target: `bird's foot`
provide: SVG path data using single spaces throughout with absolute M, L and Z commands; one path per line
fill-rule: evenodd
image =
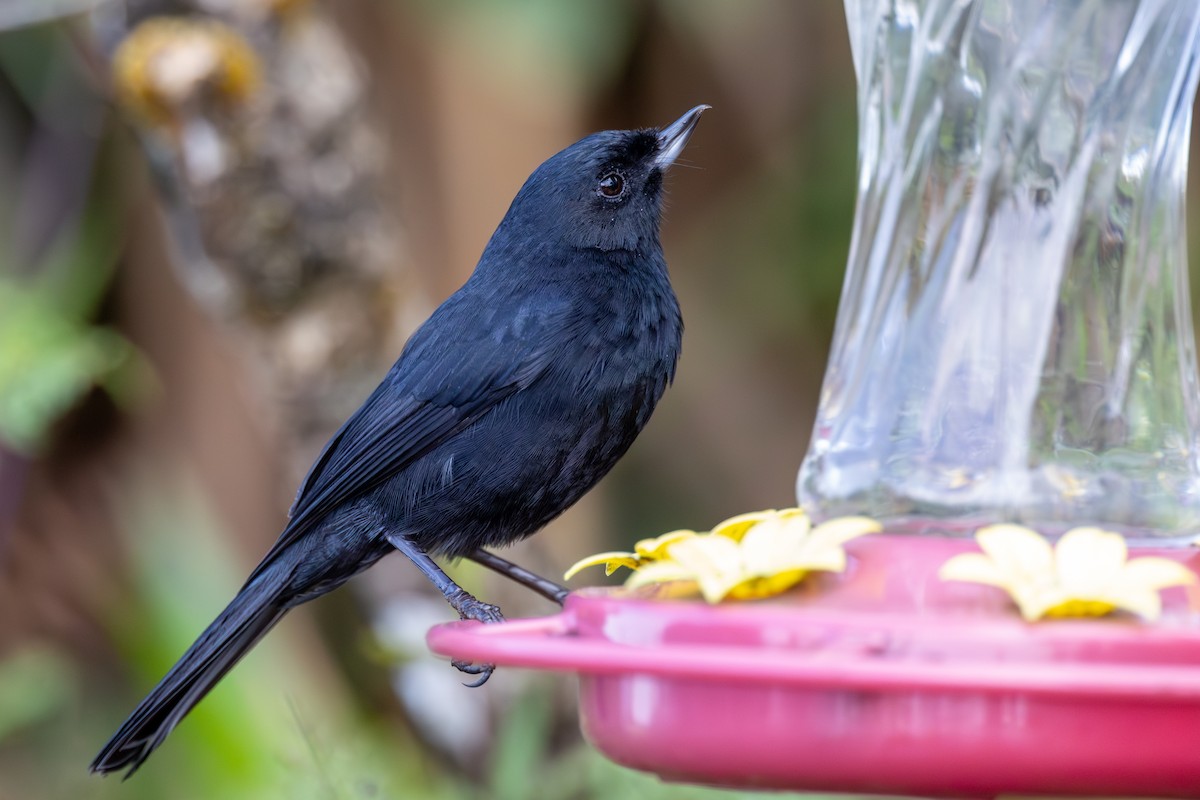
M 460 589 L 447 597 L 447 599 L 463 620 L 473 620 L 488 624 L 503 622 L 504 618 L 499 607 L 479 600 L 464 590 Z M 475 664 L 465 661 L 456 660 L 451 662 L 452 666 L 464 674 L 480 676 L 475 682 L 463 684 L 471 689 L 484 685 L 495 670 L 495 664 Z
M 468 661 L 454 660 L 451 665 L 463 673 L 469 675 L 478 675 L 479 677 L 473 682 L 462 684 L 468 688 L 477 688 L 483 685 L 491 676 L 495 669 L 495 664 L 474 664 Z
M 500 608 L 494 605 L 483 602 L 464 590 L 459 589 L 446 597 L 451 606 L 459 613 L 461 620 L 473 620 L 489 624 L 505 621 Z

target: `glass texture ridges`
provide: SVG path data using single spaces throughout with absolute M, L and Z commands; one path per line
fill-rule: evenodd
M 855 223 L 839 316 L 813 437 L 797 483 L 801 503 L 819 518 L 861 513 L 889 521 L 895 529 L 964 531 L 986 522 L 1018 521 L 1052 530 L 1093 522 L 1147 537 L 1189 537 L 1200 531 L 1200 409 L 1186 266 L 1184 198 L 1192 99 L 1196 88 L 1200 4 L 1191 0 L 1108 0 L 1104 2 L 846 0 L 846 10 L 859 89 L 859 175 Z

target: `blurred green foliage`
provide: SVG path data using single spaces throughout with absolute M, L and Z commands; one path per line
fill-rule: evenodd
M 484 2 L 477 0 L 420 0 L 424 11 L 442 25 L 453 26 L 455 37 L 468 45 L 474 39 L 506 42 L 507 58 L 494 64 L 496 68 L 511 72 L 512 80 L 519 83 L 531 75 L 552 76 L 573 96 L 585 95 L 601 86 L 625 62 L 634 43 L 637 4 L 629 0 L 608 0 L 602 3 L 565 3 L 560 0 L 508 0 L 504 3 Z
M 139 364 L 133 349 L 119 333 L 93 323 L 109 288 L 118 256 L 121 234 L 119 193 L 102 177 L 86 175 L 75 177 L 91 196 L 77 215 L 67 208 L 55 219 L 34 219 L 20 212 L 19 197 L 10 194 L 0 205 L 0 328 L 0 444 L 24 456 L 37 454 L 47 441 L 56 422 L 96 385 L 120 402 L 131 400 Z M 57 75 L 63 71 L 61 41 L 50 29 L 36 28 L 23 35 L 0 36 L 0 71 L 16 90 L 26 108 L 36 109 L 53 89 Z M 42 253 L 27 241 L 36 234 L 14 229 L 17 224 L 50 229 L 55 234 Z M 8 181 L 15 186 L 28 186 L 28 175 L 15 168 Z
M 64 711 L 72 701 L 78 686 L 78 676 L 74 675 L 72 667 L 65 657 L 51 648 L 30 645 L 11 654 L 0 662 L 0 743 L 18 735 L 25 729 L 43 722 Z
M 133 360 L 133 350 L 127 341 L 115 332 L 66 314 L 55 296 L 39 287 L 28 288 L 0 279 L 0 442 L 16 452 L 28 455 L 36 454 L 46 442 L 57 420 L 72 408 L 94 386 L 101 386 L 115 398 L 126 399 L 130 394 L 130 366 Z

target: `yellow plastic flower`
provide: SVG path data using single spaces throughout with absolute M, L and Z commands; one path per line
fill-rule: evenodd
M 1031 622 L 1046 617 L 1099 617 L 1121 608 L 1151 621 L 1161 615 L 1160 589 L 1197 583 L 1196 574 L 1182 564 L 1162 557 L 1129 558 L 1125 539 L 1119 534 L 1089 527 L 1074 528 L 1062 536 L 1055 547 L 1035 531 L 1018 525 L 993 525 L 978 530 L 975 537 L 984 553 L 961 554 L 948 560 L 938 572 L 941 579 L 979 583 L 1000 587 L 1009 593 L 1025 619 Z
M 687 537 L 666 546 L 666 557 L 636 570 L 625 585 L 630 588 L 652 584 L 681 582 L 697 590 L 708 603 L 716 603 L 726 599 L 750 599 L 768 597 L 787 591 L 813 571 L 843 571 L 847 562 L 842 545 L 851 539 L 881 530 L 880 524 L 871 519 L 856 517 L 835 519 L 814 528 L 804 513 L 789 509 L 783 512 L 766 512 L 763 518 L 741 528 L 742 522 L 718 525 L 712 534 Z M 726 534 L 736 527 L 737 538 Z
M 564 580 L 569 580 L 583 568 L 604 565 L 606 577 L 622 566 L 635 570 L 647 563 L 659 560 L 665 557 L 668 546 L 681 540 L 699 535 L 696 531 L 682 529 L 663 534 L 657 537 L 640 540 L 634 545 L 634 552 L 614 551 L 604 552 L 582 559 L 571 566 L 564 576 Z
M 564 576 L 564 580 L 569 580 L 584 568 L 604 565 L 606 577 L 621 567 L 636 570 L 647 564 L 665 559 L 668 546 L 685 539 L 705 535 L 689 529 L 680 529 L 651 538 L 643 539 L 634 544 L 634 552 L 620 551 L 603 552 L 582 559 L 570 567 Z M 716 525 L 710 533 L 739 541 L 751 527 L 765 520 L 776 517 L 787 519 L 806 516 L 802 508 L 791 508 L 780 510 L 769 510 L 747 513 L 730 518 Z
M 720 523 L 712 529 L 712 533 L 732 539 L 739 542 L 751 528 L 762 522 L 772 519 L 786 520 L 803 517 L 807 519 L 806 512 L 800 508 L 789 508 L 780 510 L 769 510 L 747 513 L 730 518 Z
M 564 576 L 568 580 L 585 567 L 604 565 L 607 576 L 622 566 L 635 571 L 625 585 L 629 588 L 660 583 L 677 583 L 670 596 L 685 595 L 698 590 L 707 601 L 715 603 L 725 598 L 758 598 L 779 594 L 797 584 L 811 571 L 843 571 L 847 559 L 841 545 L 853 538 L 882 529 L 876 521 L 860 517 L 839 518 L 814 527 L 802 508 L 749 512 L 718 523 L 709 534 L 681 529 L 635 543 L 634 552 L 606 552 L 585 558 L 573 565 Z

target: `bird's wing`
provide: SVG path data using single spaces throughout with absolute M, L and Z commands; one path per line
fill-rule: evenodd
M 497 326 L 463 311 L 435 315 L 411 340 L 382 383 L 332 437 L 303 481 L 289 514 L 290 520 L 273 547 L 250 576 L 251 580 L 280 553 L 337 506 L 379 484 L 479 419 L 507 397 L 534 382 L 545 370 L 552 355 L 550 331 L 563 314 L 562 307 L 534 311 L 522 310 Z

